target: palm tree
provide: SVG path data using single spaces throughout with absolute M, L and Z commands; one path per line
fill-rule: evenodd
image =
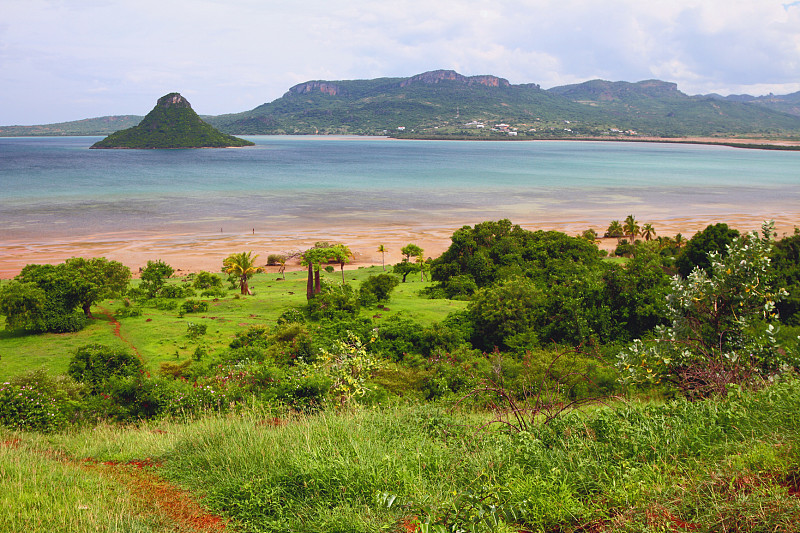
M 338 244 L 331 248 L 334 252 L 336 258 L 339 263 L 342 274 L 342 279 L 343 285 L 345 282 L 344 273 L 343 269 L 345 264 L 348 263 L 353 254 L 347 245 Z
M 258 256 L 252 256 L 252 252 L 242 252 L 233 254 L 226 258 L 223 262 L 223 269 L 226 273 L 235 275 L 239 277 L 240 290 L 242 295 L 247 295 L 251 294 L 248 284 L 248 280 L 253 274 L 264 271 L 263 267 L 258 267 L 254 264 Z
M 381 244 L 376 250 L 382 254 L 382 263 L 383 271 L 385 271 L 385 253 L 389 250 L 384 246 L 386 245 Z
M 604 236 L 606 237 L 621 238 L 625 233 L 622 224 L 617 220 L 613 220 L 610 224 Z
M 654 228 L 651 223 L 647 223 L 643 225 L 641 231 L 641 235 L 646 241 L 650 241 L 656 236 L 656 232 Z
M 640 233 L 640 227 L 632 214 L 626 217 L 623 227 L 625 234 L 630 236 L 630 240 L 631 244 L 633 244 L 637 235 Z

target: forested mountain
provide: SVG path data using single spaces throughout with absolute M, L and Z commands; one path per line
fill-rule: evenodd
M 782 96 L 710 95 L 691 96 L 679 91 L 676 84 L 657 80 L 648 80 L 635 83 L 596 80 L 544 90 L 536 84 L 511 84 L 505 79 L 490 75 L 466 77 L 451 70 L 437 70 L 406 78 L 379 78 L 370 80 L 310 81 L 293 86 L 281 97 L 248 111 L 204 118 L 208 123 L 229 134 L 349 134 L 447 138 L 548 138 L 594 136 L 657 136 L 662 137 L 719 136 L 800 138 L 800 93 Z M 66 127 L 77 122 L 59 125 L 0 128 L 0 135 L 69 134 L 76 129 Z M 83 130 L 74 134 L 97 134 L 88 125 L 104 126 L 117 116 L 86 120 Z

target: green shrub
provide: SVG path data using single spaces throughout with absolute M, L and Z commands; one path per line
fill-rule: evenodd
M 183 313 L 193 313 L 204 312 L 208 310 L 209 306 L 208 302 L 189 299 L 182 303 L 179 310 Z
M 68 368 L 68 375 L 77 381 L 86 384 L 93 390 L 100 388 L 105 382 L 114 377 L 127 377 L 140 375 L 143 370 L 142 362 L 134 355 L 120 348 L 113 348 L 100 344 L 88 344 L 78 348 L 70 361 Z
M 196 296 L 196 292 L 188 285 L 168 284 L 170 285 L 165 285 L 159 290 L 158 295 L 159 297 L 172 299 L 185 298 Z
M 295 308 L 290 308 L 283 312 L 278 318 L 275 324 L 280 325 L 291 323 L 305 323 L 305 317 L 303 312 Z
M 281 254 L 269 254 L 267 257 L 267 265 L 272 266 L 276 266 L 281 264 L 286 261 L 287 257 Z
M 200 296 L 204 298 L 223 298 L 227 296 L 227 292 L 225 288 L 221 287 L 216 287 L 218 288 L 206 289 L 201 292 Z
M 192 338 L 197 338 L 206 334 L 207 328 L 207 324 L 201 324 L 190 322 L 187 325 L 187 335 Z
M 201 271 L 194 275 L 192 286 L 196 289 L 203 289 L 222 288 L 223 284 L 223 279 L 219 276 L 205 271 Z
M 316 320 L 329 320 L 342 318 L 350 316 L 355 316 L 358 312 L 361 305 L 351 285 L 323 284 L 321 292 L 308 302 L 307 306 L 310 316 Z
M 11 429 L 46 432 L 61 430 L 79 417 L 82 408 L 80 401 L 84 393 L 84 388 L 67 377 L 50 377 L 42 369 L 14 377 L 8 382 L 0 384 L 0 424 Z
M 359 289 L 360 295 L 360 300 L 363 305 L 371 305 L 377 302 L 383 303 L 389 301 L 391 293 L 400 282 L 397 277 L 389 274 L 382 273 L 377 275 L 370 275 L 367 279 L 363 281 Z

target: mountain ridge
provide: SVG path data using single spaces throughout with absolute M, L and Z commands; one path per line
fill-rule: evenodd
M 281 97 L 244 112 L 204 117 L 207 123 L 228 134 L 342 134 L 451 137 L 458 136 L 483 138 L 493 135 L 512 135 L 528 138 L 547 138 L 580 135 L 642 135 L 660 137 L 711 136 L 779 137 L 800 138 L 800 92 L 784 95 L 751 96 L 747 95 L 688 95 L 680 91 L 676 83 L 654 79 L 636 82 L 596 80 L 544 89 L 535 83 L 512 84 L 504 78 L 492 75 L 464 76 L 453 70 L 439 69 L 407 77 L 354 80 L 312 80 L 294 85 Z M 0 127 L 0 136 L 50 134 L 66 134 L 77 129 L 88 135 L 93 120 L 99 128 L 113 124 L 117 118 L 112 116 L 61 124 L 61 131 L 55 125 Z M 492 132 L 496 123 L 511 127 Z

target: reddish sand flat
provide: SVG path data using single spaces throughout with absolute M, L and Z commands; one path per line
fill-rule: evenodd
M 426 256 L 436 257 L 449 247 L 451 234 L 462 225 L 432 227 L 421 224 L 413 226 L 402 226 L 321 228 L 315 227 L 298 228 L 292 236 L 261 234 L 171 234 L 167 233 L 95 235 L 73 240 L 44 240 L 35 243 L 13 242 L 0 242 L 0 278 L 12 278 L 28 263 L 58 263 L 75 256 L 92 257 L 104 257 L 122 262 L 136 272 L 150 260 L 160 259 L 166 261 L 182 274 L 203 270 L 220 272 L 223 258 L 234 252 L 251 251 L 259 255 L 259 261 L 265 263 L 269 253 L 283 253 L 307 249 L 318 241 L 340 242 L 348 245 L 356 256 L 349 268 L 373 264 L 380 265 L 382 258 L 376 247 L 382 243 L 389 250 L 385 257 L 386 264 L 393 264 L 401 259 L 400 248 L 411 242 L 423 247 Z M 651 222 L 659 236 L 673 236 L 678 233 L 688 238 L 709 224 L 723 222 L 743 232 L 759 229 L 762 219 L 754 215 L 738 214 L 721 218 L 696 216 L 665 220 L 637 218 L 641 224 Z M 524 228 L 532 230 L 556 230 L 575 235 L 590 227 L 602 235 L 610 220 L 598 220 L 592 213 L 586 213 L 586 219 L 537 221 L 512 220 Z M 780 214 L 774 217 L 779 235 L 790 234 L 795 226 L 800 225 L 800 212 Z M 616 247 L 617 239 L 603 239 L 600 244 L 602 249 L 612 250 Z M 295 262 L 289 269 L 299 269 L 300 265 Z

